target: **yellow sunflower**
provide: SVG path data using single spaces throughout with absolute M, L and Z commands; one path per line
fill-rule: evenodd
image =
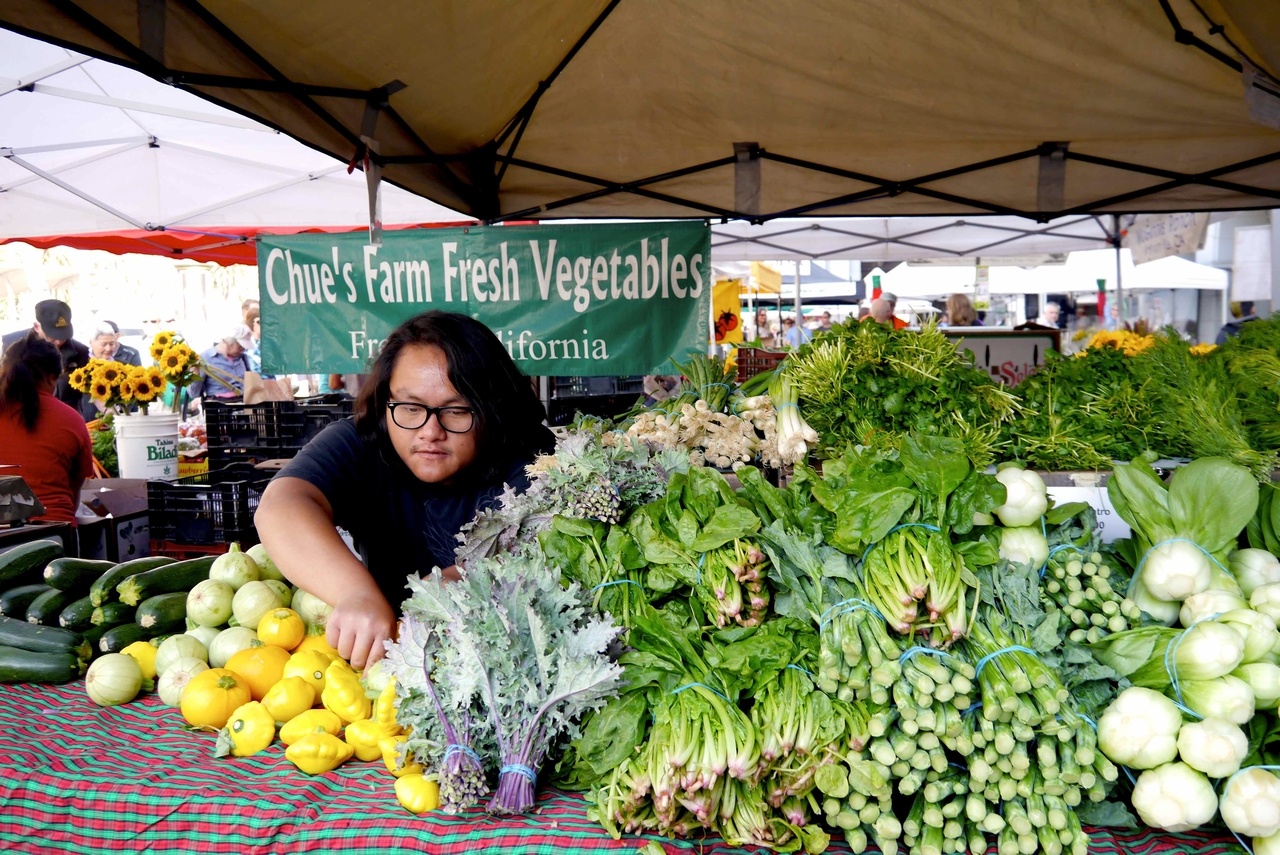
M 95 373 L 95 378 L 110 384 L 116 384 L 123 376 L 118 363 L 108 362 L 103 364 L 100 370 Z
M 111 385 L 101 380 L 95 380 L 92 385 L 90 392 L 92 398 L 104 401 L 110 396 L 112 390 Z
M 186 358 L 181 349 L 182 345 L 174 345 L 165 349 L 159 361 L 159 367 L 166 375 L 171 377 L 181 372 L 186 364 Z
M 150 347 L 149 351 L 153 360 L 158 361 L 162 358 L 165 350 L 165 346 L 155 341 Z
M 149 384 L 158 393 L 163 390 L 166 382 L 165 376 L 159 368 L 152 367 L 146 369 L 146 376 Z
M 132 378 L 123 378 L 118 385 L 116 395 L 126 401 L 130 401 L 134 396 L 135 388 L 135 384 Z
M 1193 355 L 1198 356 L 1202 356 L 1207 355 L 1216 349 L 1218 345 L 1211 343 L 1204 343 L 1195 345 L 1189 348 L 1189 352 Z
M 176 334 L 172 331 L 160 331 L 155 336 L 153 340 L 153 346 L 159 346 L 162 350 L 167 347 L 173 342 Z
M 73 370 L 68 379 L 69 385 L 73 388 L 82 392 L 87 391 L 89 384 L 90 373 L 83 367 Z

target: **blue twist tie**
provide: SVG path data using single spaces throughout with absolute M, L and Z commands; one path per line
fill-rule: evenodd
M 1192 716 L 1197 720 L 1202 720 L 1204 716 L 1186 707 L 1182 696 L 1176 662 L 1176 650 L 1191 629 L 1189 628 L 1182 632 L 1172 641 L 1167 646 L 1164 653 L 1164 664 L 1175 694 L 1174 702 L 1180 710 Z
M 706 559 L 708 553 L 704 552 L 700 555 L 697 565 L 697 575 L 696 584 L 701 584 L 702 578 L 702 569 L 705 565 Z
M 1043 578 L 1047 570 L 1050 559 L 1058 552 L 1068 550 L 1073 550 L 1079 552 L 1083 558 L 1084 554 L 1081 549 L 1073 544 L 1067 543 L 1060 544 L 1051 548 L 1044 564 L 1039 572 L 1040 578 Z
M 478 763 L 482 761 L 480 757 L 470 746 L 456 743 L 451 743 L 446 748 L 444 756 L 446 760 L 455 755 L 460 753 L 465 755 Z
M 618 585 L 627 584 L 635 585 L 643 590 L 643 586 L 633 580 L 627 579 L 622 579 L 598 584 L 589 590 L 593 592 L 605 588 Z
M 814 678 L 815 676 L 812 672 L 802 667 L 795 664 L 789 664 L 785 667 L 788 669 L 793 669 L 798 671 L 806 675 L 811 678 Z
M 725 389 L 731 392 L 733 391 L 733 387 L 725 383 L 713 382 L 701 385 L 699 388 L 699 392 L 708 388 L 716 388 L 716 387 Z
M 882 620 L 885 620 L 878 610 L 871 604 L 863 599 L 851 598 L 829 607 L 820 618 L 819 627 L 821 633 L 830 620 L 843 614 L 864 610 L 869 612 Z
M 982 709 L 983 705 L 981 701 L 973 704 L 961 712 L 962 717 L 971 715 Z
M 675 695 L 691 688 L 698 687 L 703 688 L 711 692 L 727 702 L 730 702 L 726 696 L 714 688 L 703 683 L 697 682 L 692 682 L 679 687 L 673 690 L 670 694 Z
M 523 764 L 514 763 L 504 765 L 499 769 L 499 774 L 516 773 L 527 779 L 532 784 L 536 784 L 536 772 L 528 766 Z
M 904 666 L 914 657 L 920 655 L 934 656 L 940 659 L 956 659 L 953 655 L 945 651 L 933 648 L 918 645 L 909 648 L 901 654 L 898 661 L 900 665 Z
M 1199 544 L 1187 538 L 1175 537 L 1153 544 L 1144 554 L 1132 577 L 1127 595 L 1132 596 L 1134 588 L 1140 578 L 1146 562 L 1152 551 L 1164 545 L 1176 543 L 1188 543 L 1201 552 L 1221 570 L 1234 578 L 1234 574 L 1211 554 Z
M 796 403 L 786 402 L 780 403 L 774 403 L 775 410 L 788 407 L 793 408 L 798 408 L 798 405 Z
M 975 666 L 975 676 L 980 678 L 982 672 L 986 665 L 996 658 L 1002 655 L 1015 652 L 1020 652 L 1028 654 L 1032 656 L 1039 656 L 1034 650 L 1020 645 L 1013 645 L 992 652 L 981 658 Z

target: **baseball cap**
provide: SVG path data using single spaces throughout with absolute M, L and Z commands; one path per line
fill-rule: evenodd
M 891 303 L 899 302 L 897 296 L 891 292 L 884 291 L 881 295 L 882 298 Z
M 71 321 L 71 309 L 65 302 L 58 300 L 45 300 L 35 304 L 35 316 L 43 332 L 48 338 L 58 341 L 67 341 L 73 336 L 73 327 Z

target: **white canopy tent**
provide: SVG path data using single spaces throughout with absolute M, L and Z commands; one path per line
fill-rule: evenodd
M 368 193 L 364 174 L 269 127 L 127 68 L 0 29 L 0 242 L 11 239 L 183 256 L 220 261 L 253 261 L 253 250 L 245 239 L 259 229 L 352 229 L 369 223 Z M 382 217 L 385 224 L 424 224 L 468 221 L 465 216 L 385 183 L 382 188 Z M 99 235 L 99 245 L 83 236 Z
M 997 294 L 1059 294 L 1096 292 L 1098 279 L 1106 280 L 1105 290 L 1114 292 L 1116 288 L 1115 252 L 1111 250 L 1073 251 L 1063 265 L 1046 265 L 1030 269 L 1008 266 L 989 267 L 990 292 Z M 1226 271 L 1192 262 L 1179 257 L 1169 257 L 1134 266 L 1130 250 L 1122 249 L 1120 254 L 1123 291 L 1135 290 L 1189 289 L 1225 291 L 1229 277 Z M 922 264 L 901 264 L 881 276 L 882 287 L 901 297 L 940 299 L 954 293 L 973 294 L 977 267 Z

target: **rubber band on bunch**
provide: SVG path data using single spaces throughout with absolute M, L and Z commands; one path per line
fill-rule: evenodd
M 726 390 L 727 392 L 732 393 L 733 387 L 727 384 L 718 382 L 712 382 L 703 384 L 697 388 L 701 397 L 703 391 L 709 388 L 721 388 Z
M 1147 560 L 1153 551 L 1162 546 L 1177 543 L 1188 543 L 1205 555 L 1212 563 L 1225 573 L 1234 578 L 1234 574 L 1201 545 L 1190 539 L 1181 537 L 1175 537 L 1155 543 L 1145 552 L 1134 573 L 1127 592 L 1127 596 L 1132 596 L 1133 590 L 1140 579 Z
M 502 765 L 498 774 L 516 773 L 527 779 L 532 784 L 536 784 L 537 780 L 536 772 L 527 765 L 516 763 Z
M 634 585 L 644 591 L 644 586 L 634 580 L 628 579 L 621 579 L 598 584 L 589 589 L 592 592 L 617 585 L 628 584 Z
M 1047 571 L 1049 563 L 1053 556 L 1059 552 L 1067 550 L 1074 550 L 1080 553 L 1083 558 L 1084 551 L 1079 547 L 1072 543 L 1065 543 L 1056 545 L 1050 549 L 1044 564 L 1039 572 L 1039 577 L 1043 579 Z
M 863 610 L 867 611 L 883 621 L 883 616 L 874 605 L 865 600 L 857 598 L 852 598 L 840 602 L 828 608 L 819 619 L 819 632 L 825 629 L 829 621 L 841 615 Z
M 482 762 L 480 757 L 476 751 L 468 745 L 457 743 L 451 743 L 445 748 L 444 759 L 446 760 L 458 754 L 462 754 L 478 763 Z
M 958 660 L 958 658 L 949 652 L 939 649 L 920 645 L 916 645 L 906 649 L 899 657 L 898 662 L 900 666 L 904 666 L 910 662 L 915 656 L 922 655 L 933 656 L 945 660 Z
M 901 530 L 909 528 L 922 528 L 932 532 L 939 532 L 942 530 L 937 526 L 932 524 L 920 522 L 909 522 L 895 525 L 887 532 L 883 538 L 873 543 L 868 545 L 861 558 L 861 563 L 865 563 L 872 549 L 883 544 L 889 535 Z
M 789 664 L 784 668 L 797 670 L 812 679 L 816 679 L 816 675 L 801 666 L 794 664 Z
M 681 686 L 671 691 L 670 695 L 677 695 L 691 688 L 699 687 L 708 690 L 725 701 L 731 703 L 728 697 L 716 689 L 706 684 L 699 682 L 692 682 Z
M 1183 712 L 1193 717 L 1198 721 L 1204 719 L 1203 715 L 1189 708 L 1185 705 L 1181 689 L 1176 663 L 1176 651 L 1185 637 L 1192 630 L 1186 629 L 1179 633 L 1166 647 L 1164 653 L 1164 664 L 1175 696 L 1173 700 L 1176 706 Z
M 1031 649 L 1021 645 L 1012 645 L 997 650 L 982 657 L 975 665 L 975 678 L 980 678 L 983 670 L 988 664 L 996 658 L 1002 655 L 1019 652 L 1028 654 L 1038 658 L 1037 652 Z

